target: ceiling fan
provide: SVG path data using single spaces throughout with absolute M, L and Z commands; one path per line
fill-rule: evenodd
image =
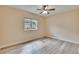
M 47 14 L 45 15 L 50 14 L 50 11 L 55 11 L 55 8 L 49 8 L 49 5 L 43 5 L 41 9 L 36 9 L 41 11 L 40 14 Z

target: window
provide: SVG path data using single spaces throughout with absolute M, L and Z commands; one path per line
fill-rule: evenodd
M 37 20 L 28 18 L 25 18 L 24 21 L 24 31 L 35 30 L 37 30 Z

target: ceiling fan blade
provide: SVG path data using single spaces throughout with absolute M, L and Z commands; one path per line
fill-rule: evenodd
M 40 12 L 41 15 L 43 12 Z
M 42 9 L 45 10 L 46 6 L 47 5 L 43 5 Z
M 54 8 L 52 9 L 48 9 L 48 11 L 54 11 L 56 9 Z
M 48 11 L 47 14 L 50 14 Z
M 36 10 L 40 10 L 42 9 L 38 9 Z

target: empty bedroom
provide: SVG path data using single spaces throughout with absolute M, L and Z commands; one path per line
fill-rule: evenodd
M 5 6 L 1 5 L 0 6 L 0 54 L 79 54 L 79 5 L 3 5 Z

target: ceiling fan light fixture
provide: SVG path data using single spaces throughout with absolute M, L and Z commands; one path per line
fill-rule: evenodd
M 41 13 L 46 14 L 47 14 L 47 11 L 44 11 Z
M 44 11 L 40 14 L 45 15 L 49 14 L 49 12 L 48 11 Z

